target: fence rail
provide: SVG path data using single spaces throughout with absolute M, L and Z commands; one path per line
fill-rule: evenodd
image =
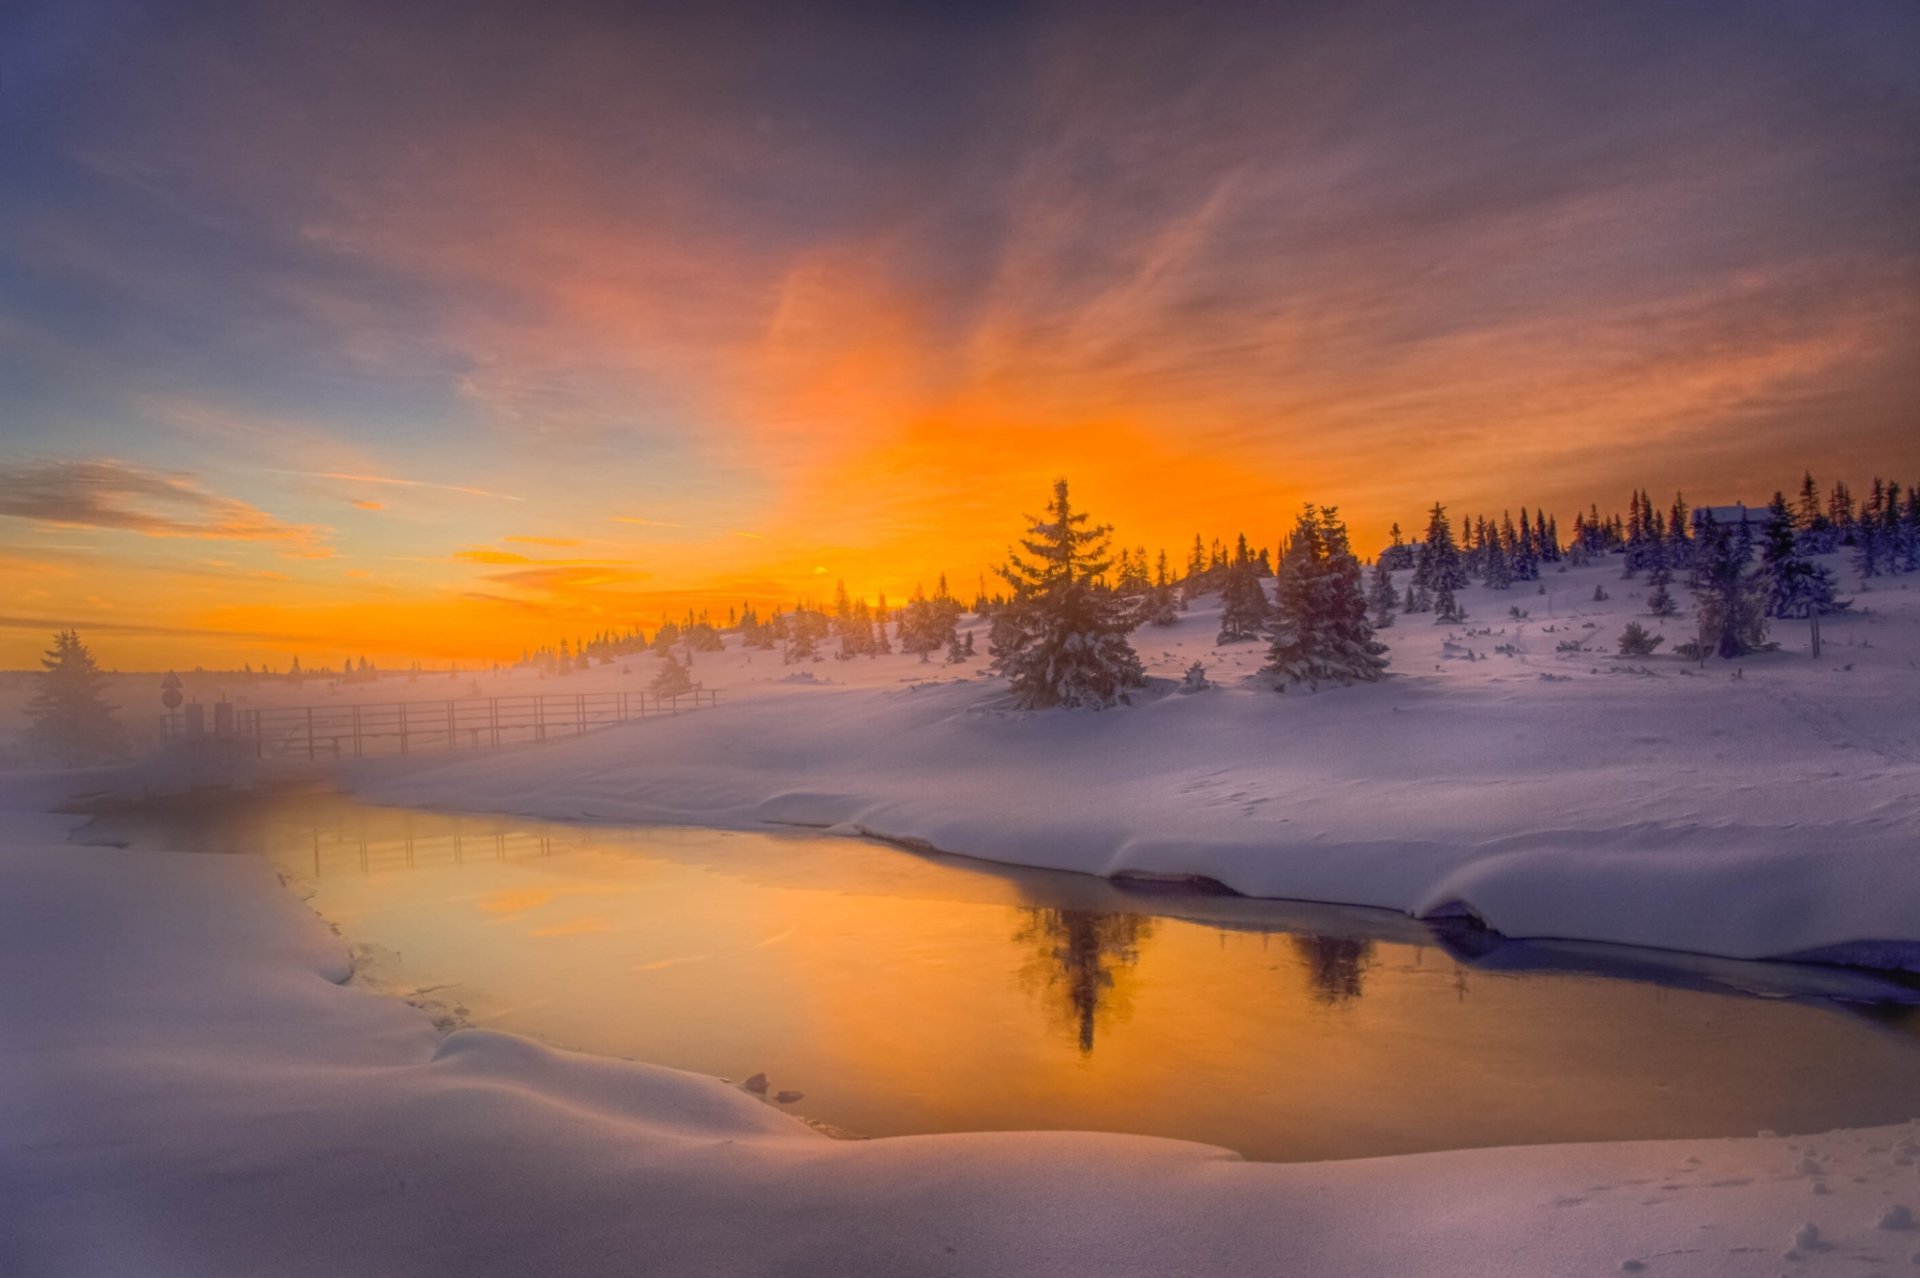
M 191 705 L 164 715 L 161 736 L 170 743 L 202 738 L 238 740 L 257 758 L 311 760 L 484 749 L 578 736 L 636 719 L 677 715 L 718 704 L 716 690 L 699 689 L 665 699 L 646 691 L 527 695 L 514 697 L 461 698 L 369 704 L 340 704 L 256 708 L 217 706 L 210 725 L 203 706 Z

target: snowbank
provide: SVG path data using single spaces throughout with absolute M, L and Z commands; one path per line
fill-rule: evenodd
M 1816 1137 L 1489 1150 L 1332 1164 L 1246 1164 L 1218 1150 L 1172 1142 L 1080 1134 L 948 1136 L 857 1142 L 832 1141 L 724 1083 L 648 1066 L 571 1055 L 485 1031 L 439 1037 L 424 1012 L 346 984 L 346 948 L 251 858 L 136 853 L 60 845 L 0 814 L 0 960 L 13 975 L 0 992 L 0 1270 L 19 1278 L 125 1275 L 942 1274 L 1540 1275 L 1645 1271 L 1714 1276 L 1775 1274 L 1790 1247 L 1809 1276 L 1905 1266 L 1920 1244 L 1902 1209 L 1920 1206 L 1920 1124 Z
M 1150 673 L 1170 681 L 1198 659 L 1223 687 L 1193 696 L 1152 696 L 1104 713 L 1009 713 L 999 682 L 900 656 L 811 666 L 837 686 L 799 686 L 773 653 L 702 654 L 696 675 L 724 692 L 720 708 L 534 749 L 467 756 L 362 761 L 345 774 L 362 796 L 391 803 L 589 820 L 794 824 L 862 832 L 985 859 L 1110 875 L 1126 872 L 1207 876 L 1246 894 L 1387 907 L 1422 915 L 1464 912 L 1509 935 L 1617 942 L 1748 958 L 1808 954 L 1920 967 L 1920 705 L 1913 671 L 1920 652 L 1920 594 L 1894 578 L 1824 625 L 1825 655 L 1811 659 L 1798 623 L 1781 623 L 1782 651 L 1736 665 L 1611 656 L 1620 628 L 1635 617 L 1677 642 L 1688 623 L 1646 618 L 1639 589 L 1610 565 L 1549 576 L 1546 592 L 1468 590 L 1466 624 L 1443 627 L 1418 614 L 1387 630 L 1395 677 L 1377 685 L 1281 696 L 1247 679 L 1263 657 L 1259 644 L 1214 648 L 1218 607 L 1198 606 L 1175 627 L 1135 633 Z

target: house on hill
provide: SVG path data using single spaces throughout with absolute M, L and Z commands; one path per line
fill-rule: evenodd
M 1764 508 L 1750 508 L 1740 503 L 1731 505 L 1704 507 L 1696 507 L 1692 513 L 1693 532 L 1697 537 L 1709 524 L 1731 528 L 1737 535 L 1743 528 L 1757 539 L 1764 531 L 1768 518 L 1768 510 Z

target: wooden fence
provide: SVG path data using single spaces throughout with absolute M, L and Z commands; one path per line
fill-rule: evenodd
M 628 691 L 413 701 L 375 704 L 339 704 L 251 708 L 217 704 L 209 717 L 206 705 L 191 705 L 168 713 L 162 720 L 162 735 L 170 745 L 200 739 L 236 741 L 256 758 L 312 760 L 494 748 L 582 735 L 636 719 L 677 715 L 717 704 L 717 691 L 697 689 L 679 696 L 663 698 L 647 691 Z

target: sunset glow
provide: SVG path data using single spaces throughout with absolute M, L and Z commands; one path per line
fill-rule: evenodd
M 1477 6 L 1224 6 L 1151 22 L 1092 5 L 764 11 L 749 20 L 705 6 L 573 6 L 528 28 L 494 5 L 150 6 L 115 0 L 29 1 L 0 19 L 0 666 L 27 666 L 56 626 L 80 626 L 108 666 L 514 658 L 526 646 L 696 608 L 909 590 L 945 570 L 966 593 L 1060 473 L 1124 544 L 1179 552 L 1197 532 L 1275 542 L 1302 500 L 1339 504 L 1366 555 L 1436 499 L 1463 510 L 1618 508 L 1636 484 L 1677 481 L 1695 501 L 1760 500 L 1810 467 L 1857 484 L 1887 467 L 1920 477 L 1920 264 L 1914 8 L 1761 6 L 1738 22 L 1708 6 Z

